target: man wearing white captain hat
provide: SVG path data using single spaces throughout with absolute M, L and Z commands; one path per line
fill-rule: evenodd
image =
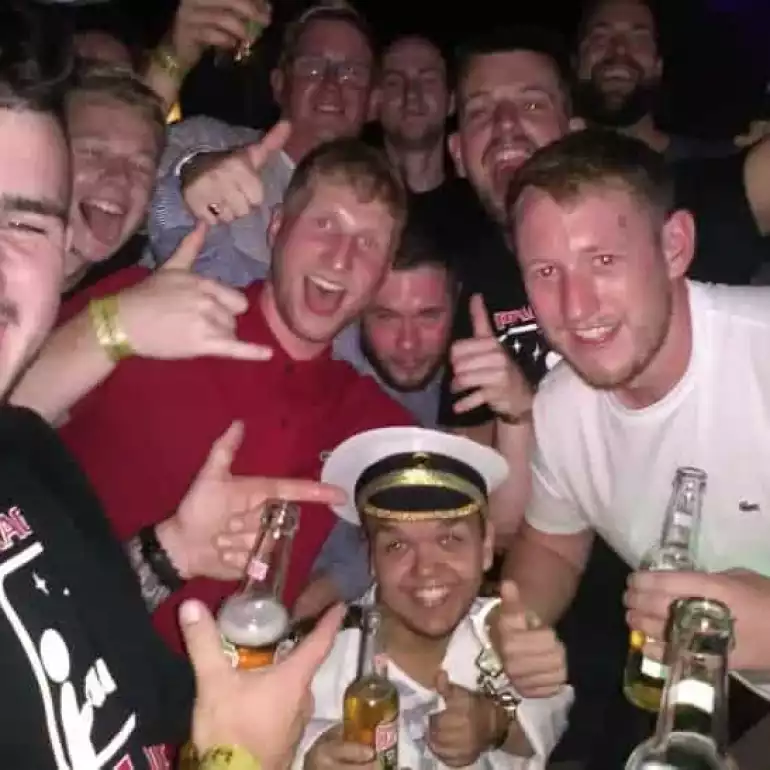
M 376 602 L 382 617 L 380 642 L 388 660 L 388 676 L 400 692 L 399 766 L 436 769 L 454 766 L 540 770 L 562 734 L 573 695 L 566 681 L 564 650 L 551 629 L 532 626 L 513 585 L 506 586 L 503 600 L 477 599 L 482 578 L 492 559 L 493 531 L 487 519 L 488 496 L 508 475 L 507 463 L 496 451 L 465 438 L 419 428 L 389 428 L 364 432 L 342 443 L 328 458 L 321 478 L 347 490 L 348 502 L 335 508 L 336 515 L 362 528 L 369 543 L 375 587 L 365 599 Z M 295 758 L 294 769 L 319 770 L 353 765 L 376 768 L 371 749 L 342 741 L 340 728 L 344 690 L 355 675 L 359 635 L 354 629 L 341 632 L 330 655 L 313 681 L 315 711 Z M 491 656 L 485 618 L 494 607 L 497 616 L 493 623 L 507 641 L 499 646 L 504 663 Z M 479 665 L 499 664 L 482 677 Z

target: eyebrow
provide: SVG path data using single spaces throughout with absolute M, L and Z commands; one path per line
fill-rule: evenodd
M 59 220 L 64 224 L 67 220 L 67 209 L 62 205 L 49 200 L 16 195 L 4 195 L 0 196 L 0 211 L 15 213 L 30 213 Z

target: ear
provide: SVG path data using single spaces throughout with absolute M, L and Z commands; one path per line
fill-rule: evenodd
M 664 258 L 666 262 L 668 275 L 672 280 L 682 278 L 687 272 L 694 256 L 696 239 L 694 218 L 690 212 L 685 210 L 678 210 L 669 216 L 662 229 L 661 242 Z
M 494 541 L 495 537 L 494 530 L 494 524 L 487 518 L 484 539 L 482 546 L 482 564 L 484 572 L 490 569 L 493 563 L 494 557 Z
M 447 138 L 447 146 L 451 157 L 452 157 L 457 175 L 462 178 L 466 178 L 467 175 L 465 165 L 463 159 L 460 139 L 458 131 L 453 131 Z
M 283 71 L 279 68 L 274 68 L 270 73 L 270 84 L 274 100 L 282 109 L 283 107 L 285 93 L 284 95 L 286 79 Z
M 367 122 L 375 122 L 379 120 L 380 111 L 382 103 L 382 89 L 376 85 L 372 89 L 368 100 Z
M 277 204 L 272 208 L 266 236 L 269 248 L 273 248 L 279 231 L 283 221 L 283 210 L 281 204 Z

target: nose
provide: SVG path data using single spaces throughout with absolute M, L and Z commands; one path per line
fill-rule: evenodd
M 517 105 L 511 101 L 502 101 L 496 106 L 494 116 L 494 124 L 495 132 L 499 135 L 508 135 L 518 133 L 521 127 L 522 119 L 521 111 Z
M 104 158 L 103 171 L 103 176 L 110 178 L 126 178 L 130 176 L 131 172 L 131 159 L 129 158 L 115 155 Z
M 626 56 L 628 51 L 627 37 L 622 33 L 617 33 L 611 37 L 608 48 L 611 55 L 618 56 Z
M 415 324 L 408 319 L 400 320 L 396 341 L 396 345 L 399 350 L 407 352 L 414 350 L 417 346 L 417 330 Z
M 421 545 L 415 549 L 414 573 L 419 577 L 425 577 L 430 576 L 436 572 L 437 561 L 434 555 L 434 549 L 426 545 Z
M 355 257 L 356 243 L 354 236 L 342 234 L 335 241 L 331 246 L 329 253 L 329 257 L 332 267 L 335 272 L 348 272 L 351 268 Z
M 598 299 L 592 278 L 583 272 L 566 274 L 562 281 L 562 312 L 567 325 L 571 327 L 576 327 L 593 319 L 596 315 L 599 306 Z
M 404 94 L 404 101 L 407 106 L 418 106 L 422 100 L 422 91 L 421 84 L 416 80 L 408 80 L 405 85 Z

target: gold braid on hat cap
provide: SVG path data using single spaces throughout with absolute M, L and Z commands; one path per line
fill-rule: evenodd
M 365 515 L 380 519 L 406 521 L 434 519 L 452 519 L 464 517 L 479 512 L 485 516 L 487 508 L 487 498 L 484 490 L 471 480 L 451 470 L 437 468 L 430 465 L 433 456 L 423 453 L 415 453 L 411 458 L 416 465 L 389 470 L 373 478 L 362 486 L 356 496 L 356 504 L 359 511 Z M 380 493 L 392 490 L 405 488 L 440 489 L 458 493 L 471 502 L 455 508 L 428 510 L 394 510 L 377 506 L 370 502 L 373 497 Z M 435 458 L 440 466 L 442 458 Z

